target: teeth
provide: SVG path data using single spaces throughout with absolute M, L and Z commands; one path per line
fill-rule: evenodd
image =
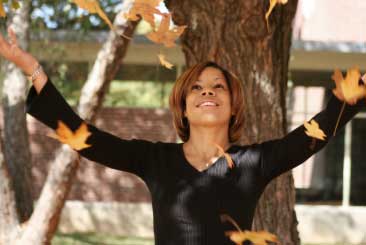
M 203 103 L 199 105 L 201 106 L 217 106 L 217 104 L 213 102 L 203 102 Z

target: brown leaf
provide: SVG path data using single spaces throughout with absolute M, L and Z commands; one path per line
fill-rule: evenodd
M 156 43 L 161 43 L 165 45 L 167 47 L 174 47 L 175 45 L 175 41 L 183 32 L 186 27 L 187 26 L 177 26 L 170 30 L 169 27 L 170 26 L 171 14 L 164 14 L 164 16 L 157 31 L 154 31 L 147 34 L 147 37 L 152 41 Z
M 268 20 L 270 15 L 274 8 L 277 4 L 285 4 L 289 1 L 287 0 L 270 0 L 270 3 L 269 8 L 265 15 L 266 23 L 267 21 L 267 27 L 269 31 L 269 20 Z
M 217 144 L 214 145 L 218 148 L 220 156 L 224 156 L 226 160 L 229 167 L 229 168 L 233 168 L 234 166 L 233 160 L 232 159 L 230 155 L 224 151 L 222 147 Z
M 306 129 L 305 133 L 310 137 L 316 138 L 321 140 L 325 140 L 326 135 L 325 134 L 319 127 L 319 125 L 315 120 L 311 120 L 310 123 L 306 122 L 305 121 L 304 126 Z
M 162 54 L 158 54 L 158 59 L 159 57 L 160 64 L 168 69 L 172 69 L 172 68 L 174 65 L 167 61 L 165 57 L 166 56 Z
M 333 88 L 333 92 L 338 98 L 342 99 L 349 104 L 354 104 L 354 102 L 361 98 L 366 96 L 366 87 L 363 85 L 359 85 L 359 81 L 361 77 L 360 70 L 356 67 L 354 67 L 349 69 L 348 68 L 346 78 L 343 78 L 343 76 L 340 70 L 336 68 L 332 76 L 332 78 L 336 84 L 336 88 L 334 90 Z
M 92 146 L 85 143 L 87 139 L 91 134 L 88 130 L 87 124 L 83 123 L 82 123 L 78 129 L 74 132 L 65 125 L 62 121 L 58 121 L 58 127 L 56 130 L 56 134 L 48 134 L 48 136 L 54 138 L 58 140 L 62 143 L 69 145 L 72 149 L 77 150 L 81 150 Z
M 140 16 L 151 25 L 154 30 L 155 28 L 155 23 L 154 14 L 164 15 L 157 9 L 157 6 L 163 1 L 161 0 L 135 0 L 133 5 L 129 12 L 125 14 L 125 18 L 128 19 L 132 21 L 137 21 L 140 17 L 138 16 Z
M 107 23 L 110 28 L 110 29 L 114 30 L 113 24 L 111 22 L 105 13 L 101 8 L 98 0 L 72 0 L 76 5 L 92 14 L 96 13 L 97 14 Z

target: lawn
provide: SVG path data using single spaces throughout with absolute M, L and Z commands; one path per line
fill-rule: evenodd
M 144 238 L 126 237 L 109 235 L 96 233 L 84 233 L 62 234 L 59 233 L 53 238 L 52 243 L 54 245 L 154 245 L 153 239 Z

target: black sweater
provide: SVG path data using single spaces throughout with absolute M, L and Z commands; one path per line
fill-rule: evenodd
M 235 164 L 235 168 L 229 169 L 224 157 L 220 158 L 206 170 L 200 172 L 190 165 L 184 155 L 182 144 L 158 142 L 154 143 L 143 140 L 123 140 L 88 124 L 89 131 L 93 134 L 86 140 L 91 147 L 78 151 L 83 156 L 91 160 L 112 168 L 132 173 L 143 179 L 151 193 L 154 221 L 155 245 L 214 245 L 233 244 L 223 233 L 227 230 L 235 230 L 230 224 L 223 224 L 220 220 L 220 214 L 227 214 L 237 221 L 242 229 L 250 230 L 256 205 L 261 194 L 268 183 L 274 178 L 300 164 L 324 146 L 327 142 L 314 139 L 306 135 L 304 126 L 299 127 L 282 138 L 265 142 L 260 144 L 231 146 L 228 151 Z M 27 100 L 27 112 L 37 119 L 53 129 L 57 128 L 57 121 L 62 120 L 71 130 L 76 130 L 83 121 L 66 102 L 49 80 L 38 96 L 33 86 L 30 91 Z M 327 136 L 327 141 L 332 135 L 343 103 L 333 95 L 325 109 L 314 117 Z M 339 130 L 366 104 L 363 98 L 357 105 L 353 106 L 346 105 L 339 124 Z

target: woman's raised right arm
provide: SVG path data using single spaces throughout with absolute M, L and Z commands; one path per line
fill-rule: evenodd
M 45 73 L 41 70 L 38 61 L 30 54 L 22 50 L 18 45 L 14 32 L 8 28 L 9 37 L 9 41 L 5 40 L 0 33 L 0 55 L 16 65 L 27 75 L 35 74 L 32 80 L 33 86 L 29 92 L 26 103 L 28 113 L 49 127 L 55 129 L 58 127 L 58 122 L 61 121 L 69 128 L 74 131 L 84 122 L 73 110 L 67 103 L 63 97 L 50 81 Z M 87 123 L 88 130 L 91 134 L 86 140 L 86 144 L 92 145 L 90 147 L 77 151 L 83 156 L 91 160 L 115 169 L 131 172 L 143 178 L 147 178 L 151 174 L 150 163 L 153 159 L 152 154 L 154 154 L 156 144 L 142 140 L 125 140 L 103 131 Z

